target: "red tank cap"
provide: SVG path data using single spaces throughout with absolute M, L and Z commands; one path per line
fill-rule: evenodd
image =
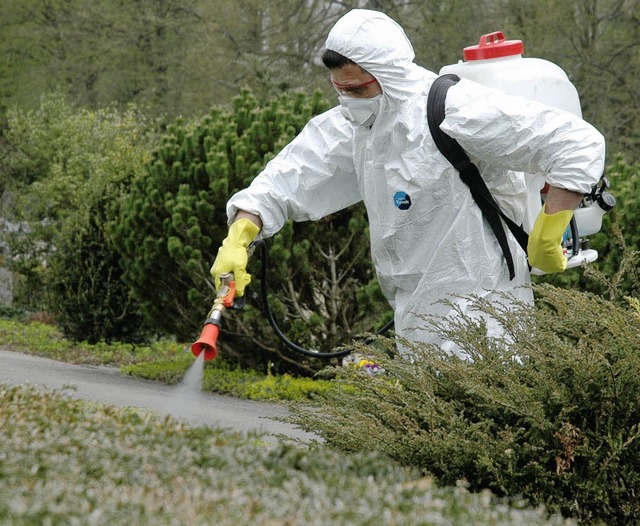
M 481 37 L 477 46 L 470 46 L 463 49 L 464 59 L 468 61 L 497 58 L 522 54 L 523 52 L 523 44 L 521 40 L 505 40 L 504 34 L 500 31 L 487 34 Z

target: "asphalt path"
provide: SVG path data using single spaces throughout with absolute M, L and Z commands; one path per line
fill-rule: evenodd
M 24 354 L 0 348 L 0 383 L 11 385 L 28 385 L 56 390 L 61 390 L 73 397 L 116 406 L 141 408 L 162 415 L 171 415 L 191 424 L 208 426 L 246 433 L 253 432 L 264 433 L 266 437 L 307 441 L 318 438 L 290 424 L 276 420 L 288 415 L 286 407 L 271 403 L 241 400 L 236 398 L 208 393 L 185 386 L 169 386 L 156 382 L 142 380 L 120 374 L 116 368 L 108 367 L 70 364 Z

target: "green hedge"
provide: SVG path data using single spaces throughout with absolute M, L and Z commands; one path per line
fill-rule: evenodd
M 524 507 L 518 498 L 508 502 L 495 500 L 489 493 L 473 494 L 462 485 L 440 489 L 429 479 L 366 450 L 356 455 L 342 455 L 319 447 L 275 441 L 256 433 L 246 436 L 217 429 L 186 426 L 184 422 L 129 408 L 125 409 L 89 404 L 69 397 L 25 386 L 9 387 L 0 385 L 0 439 L 3 449 L 0 458 L 0 523 L 15 525 L 55 524 L 138 525 L 213 524 L 223 526 L 285 524 L 293 526 L 330 524 L 341 525 L 389 524 L 407 526 L 426 523 L 449 524 L 482 524 L 487 526 L 546 525 L 569 525 L 558 515 L 549 518 L 544 510 Z

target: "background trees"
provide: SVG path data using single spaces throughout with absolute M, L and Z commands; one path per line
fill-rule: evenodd
M 243 85 L 247 85 L 264 98 L 292 87 L 311 86 L 310 69 L 319 69 L 314 60 L 327 27 L 335 17 L 331 17 L 332 2 L 289 2 L 281 0 L 265 4 L 256 0 L 229 1 L 177 0 L 145 0 L 134 2 L 87 2 L 83 0 L 29 0 L 17 3 L 9 0 L 0 1 L 0 46 L 7 75 L 2 80 L 0 96 L 4 107 L 15 103 L 28 108 L 35 108 L 40 94 L 59 87 L 81 105 L 94 108 L 115 103 L 144 103 L 155 113 L 169 116 L 203 114 L 214 103 L 227 104 Z
M 60 88 L 82 106 L 95 108 L 117 102 L 123 104 L 134 102 L 144 102 L 170 113 L 180 112 L 181 70 L 192 26 L 198 21 L 195 1 L 160 0 L 144 0 L 137 2 L 88 2 L 81 0 L 29 0 L 22 2 L 3 0 L 0 15 L 2 22 L 2 51 L 9 72 L 2 85 L 10 100 L 24 107 L 34 108 L 41 93 Z
M 640 40 L 640 0 L 578 0 L 570 3 L 557 0 L 480 0 L 470 3 L 463 0 L 390 1 L 276 0 L 267 3 L 256 0 L 184 0 L 143 0 L 135 2 L 68 0 L 0 0 L 0 123 L 8 107 L 15 103 L 26 109 L 36 109 L 40 94 L 59 87 L 82 106 L 94 109 L 101 106 L 134 102 L 146 105 L 151 113 L 171 118 L 205 114 L 213 104 L 227 105 L 240 88 L 249 86 L 261 102 L 286 90 L 322 88 L 328 96 L 332 92 L 318 58 L 328 29 L 344 11 L 358 6 L 386 11 L 404 26 L 415 47 L 418 62 L 433 70 L 462 59 L 462 48 L 476 43 L 481 35 L 501 29 L 508 38 L 524 40 L 526 56 L 543 57 L 560 65 L 575 83 L 581 96 L 585 117 L 607 135 L 611 154 L 624 150 L 635 160 L 638 156 Z

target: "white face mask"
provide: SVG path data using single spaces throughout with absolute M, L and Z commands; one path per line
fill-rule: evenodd
M 341 95 L 338 98 L 341 105 L 341 114 L 348 120 L 357 125 L 364 126 L 371 126 L 374 122 L 380 107 L 381 98 L 381 94 L 370 98 L 358 98 Z

